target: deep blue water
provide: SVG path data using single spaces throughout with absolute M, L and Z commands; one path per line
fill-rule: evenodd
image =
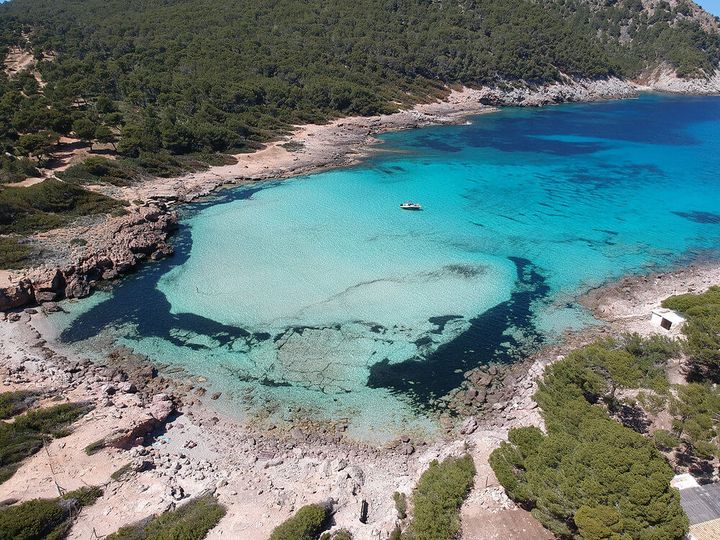
M 433 128 L 384 135 L 383 150 L 360 166 L 271 184 L 259 189 L 238 189 L 185 209 L 173 259 L 149 265 L 114 288 L 112 294 L 71 306 L 72 316 L 59 317 L 63 340 L 79 344 L 101 332 L 161 361 L 184 366 L 226 392 L 228 408 L 247 411 L 273 403 L 280 411 L 302 405 L 309 414 L 352 417 L 358 430 L 380 423 L 392 431 L 420 421 L 418 411 L 459 384 L 465 370 L 490 361 L 508 362 L 567 328 L 593 323 L 574 301 L 580 292 L 629 272 L 643 272 L 703 257 L 717 257 L 720 244 L 720 99 L 648 96 L 635 100 L 506 111 L 473 118 L 471 125 Z M 423 203 L 423 212 L 402 212 L 397 205 L 408 198 Z

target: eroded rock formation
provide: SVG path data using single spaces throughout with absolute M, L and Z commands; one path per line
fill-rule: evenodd
M 145 259 L 157 260 L 173 254 L 172 248 L 167 242 L 167 238 L 177 226 L 177 214 L 160 201 L 129 209 L 125 215 L 107 219 L 92 232 L 96 240 L 93 248 L 86 251 L 61 268 L 37 268 L 7 285 L 0 286 L 0 312 L 37 303 L 53 302 L 65 298 L 83 298 L 90 294 L 99 281 L 112 279 L 129 272 Z

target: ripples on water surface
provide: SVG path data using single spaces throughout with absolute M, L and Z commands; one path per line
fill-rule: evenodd
M 214 389 L 224 391 L 226 407 L 237 413 L 270 408 L 280 416 L 298 407 L 318 417 L 349 417 L 355 433 L 368 437 L 431 424 L 418 411 L 462 382 L 462 372 L 486 361 L 510 361 L 518 350 L 592 321 L 572 302 L 578 292 L 621 274 L 666 266 L 702 253 L 713 257 L 720 238 L 720 98 L 676 98 L 649 96 L 638 100 L 501 112 L 475 118 L 472 125 L 431 128 L 385 135 L 383 151 L 361 166 L 266 185 L 259 189 L 239 189 L 186 209 L 175 258 L 145 268 L 116 287 L 112 293 L 69 306 L 71 314 L 57 317 L 63 340 L 87 347 L 85 340 L 101 332 L 161 362 L 179 365 L 208 378 Z M 397 205 L 408 198 L 423 203 L 423 212 L 400 211 Z

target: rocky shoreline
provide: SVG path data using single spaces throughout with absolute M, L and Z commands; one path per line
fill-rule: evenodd
M 412 109 L 382 116 L 341 118 L 324 125 L 301 125 L 289 136 L 253 153 L 233 156 L 238 161 L 232 165 L 213 167 L 206 171 L 175 178 L 151 178 L 129 186 L 95 186 L 91 188 L 109 196 L 133 202 L 124 216 L 99 218 L 86 227 L 82 224 L 35 235 L 31 240 L 42 253 L 46 262 L 40 267 L 14 272 L 0 272 L 0 311 L 66 298 L 82 298 L 90 294 L 100 280 L 111 280 L 132 270 L 141 262 L 165 257 L 173 252 L 167 238 L 177 226 L 177 215 L 165 204 L 186 203 L 208 195 L 220 188 L 271 179 L 281 179 L 357 164 L 373 152 L 380 150 L 376 136 L 386 132 L 436 125 L 463 123 L 470 116 L 496 111 L 498 107 L 536 107 L 554 104 L 632 98 L 644 91 L 662 91 L 685 94 L 720 94 L 720 71 L 704 79 L 679 79 L 670 69 L 661 67 L 634 81 L 613 78 L 594 80 L 565 78 L 561 81 L 545 85 L 503 82 L 493 86 L 452 89 L 444 100 L 417 105 Z
M 183 376 L 166 377 L 147 359 L 120 348 L 101 361 L 75 357 L 43 338 L 43 323 L 47 308 L 29 309 L 0 322 L 0 348 L 5 354 L 0 370 L 3 391 L 22 388 L 39 391 L 52 400 L 90 401 L 97 406 L 70 438 L 51 442 L 48 450 L 57 466 L 50 475 L 41 454 L 32 457 L 14 477 L 0 486 L 0 500 L 52 496 L 55 480 L 67 490 L 123 469 L 123 479 L 112 481 L 103 499 L 74 528 L 71 538 L 87 537 L 90 524 L 105 535 L 127 520 L 142 519 L 147 513 L 163 511 L 186 498 L 211 491 L 235 511 L 223 530 L 228 534 L 249 539 L 267 538 L 270 530 L 299 506 L 318 498 L 334 500 L 336 522 L 355 531 L 355 538 L 386 538 L 396 519 L 392 494 L 396 489 L 408 493 L 430 460 L 463 453 L 466 439 L 457 439 L 458 426 L 448 421 L 445 436 L 431 442 L 403 435 L 381 448 L 346 438 L 344 421 L 324 422 L 299 421 L 280 426 L 238 422 L 213 409 L 203 387 L 195 378 Z M 470 419 L 461 426 L 462 437 L 490 437 L 482 443 L 501 438 L 503 431 L 518 419 L 505 411 L 521 409 L 527 396 L 519 396 L 498 408 L 496 420 Z M 356 515 L 362 500 L 370 502 L 372 510 L 370 525 L 359 524 Z M 96 522 L 98 508 L 114 512 Z M 257 523 L 248 524 L 248 511 L 257 513 Z M 88 453 L 92 454 L 71 458 L 66 452 Z M 506 498 L 500 497 L 502 504 L 513 506 Z M 86 465 L 93 460 L 101 465 Z
M 109 218 L 94 226 L 91 233 L 76 246 L 70 241 L 70 250 L 57 266 L 44 265 L 25 272 L 19 272 L 5 275 L 8 283 L 0 285 L 0 311 L 53 302 L 68 298 L 84 298 L 90 295 L 100 281 L 113 279 L 131 272 L 143 261 L 160 259 L 173 254 L 173 248 L 168 242 L 169 236 L 177 228 L 177 214 L 163 203 L 153 202 L 130 208 L 125 215 L 115 218 Z

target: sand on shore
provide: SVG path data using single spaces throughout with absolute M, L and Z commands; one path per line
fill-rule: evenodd
M 492 112 L 498 109 L 480 103 L 481 92 L 475 89 L 452 90 L 445 100 L 416 106 L 396 113 L 366 117 L 345 117 L 322 124 L 309 124 L 297 126 L 286 136 L 268 144 L 254 152 L 233 155 L 237 163 L 230 165 L 210 167 L 207 171 L 197 172 L 174 178 L 151 178 L 136 184 L 122 187 L 96 186 L 91 188 L 111 196 L 129 201 L 144 200 L 153 197 L 178 198 L 182 201 L 189 201 L 208 194 L 222 185 L 252 182 L 260 180 L 287 178 L 334 168 L 353 165 L 363 159 L 378 141 L 374 136 L 386 132 L 432 125 L 450 124 L 462 122 L 468 116 Z

